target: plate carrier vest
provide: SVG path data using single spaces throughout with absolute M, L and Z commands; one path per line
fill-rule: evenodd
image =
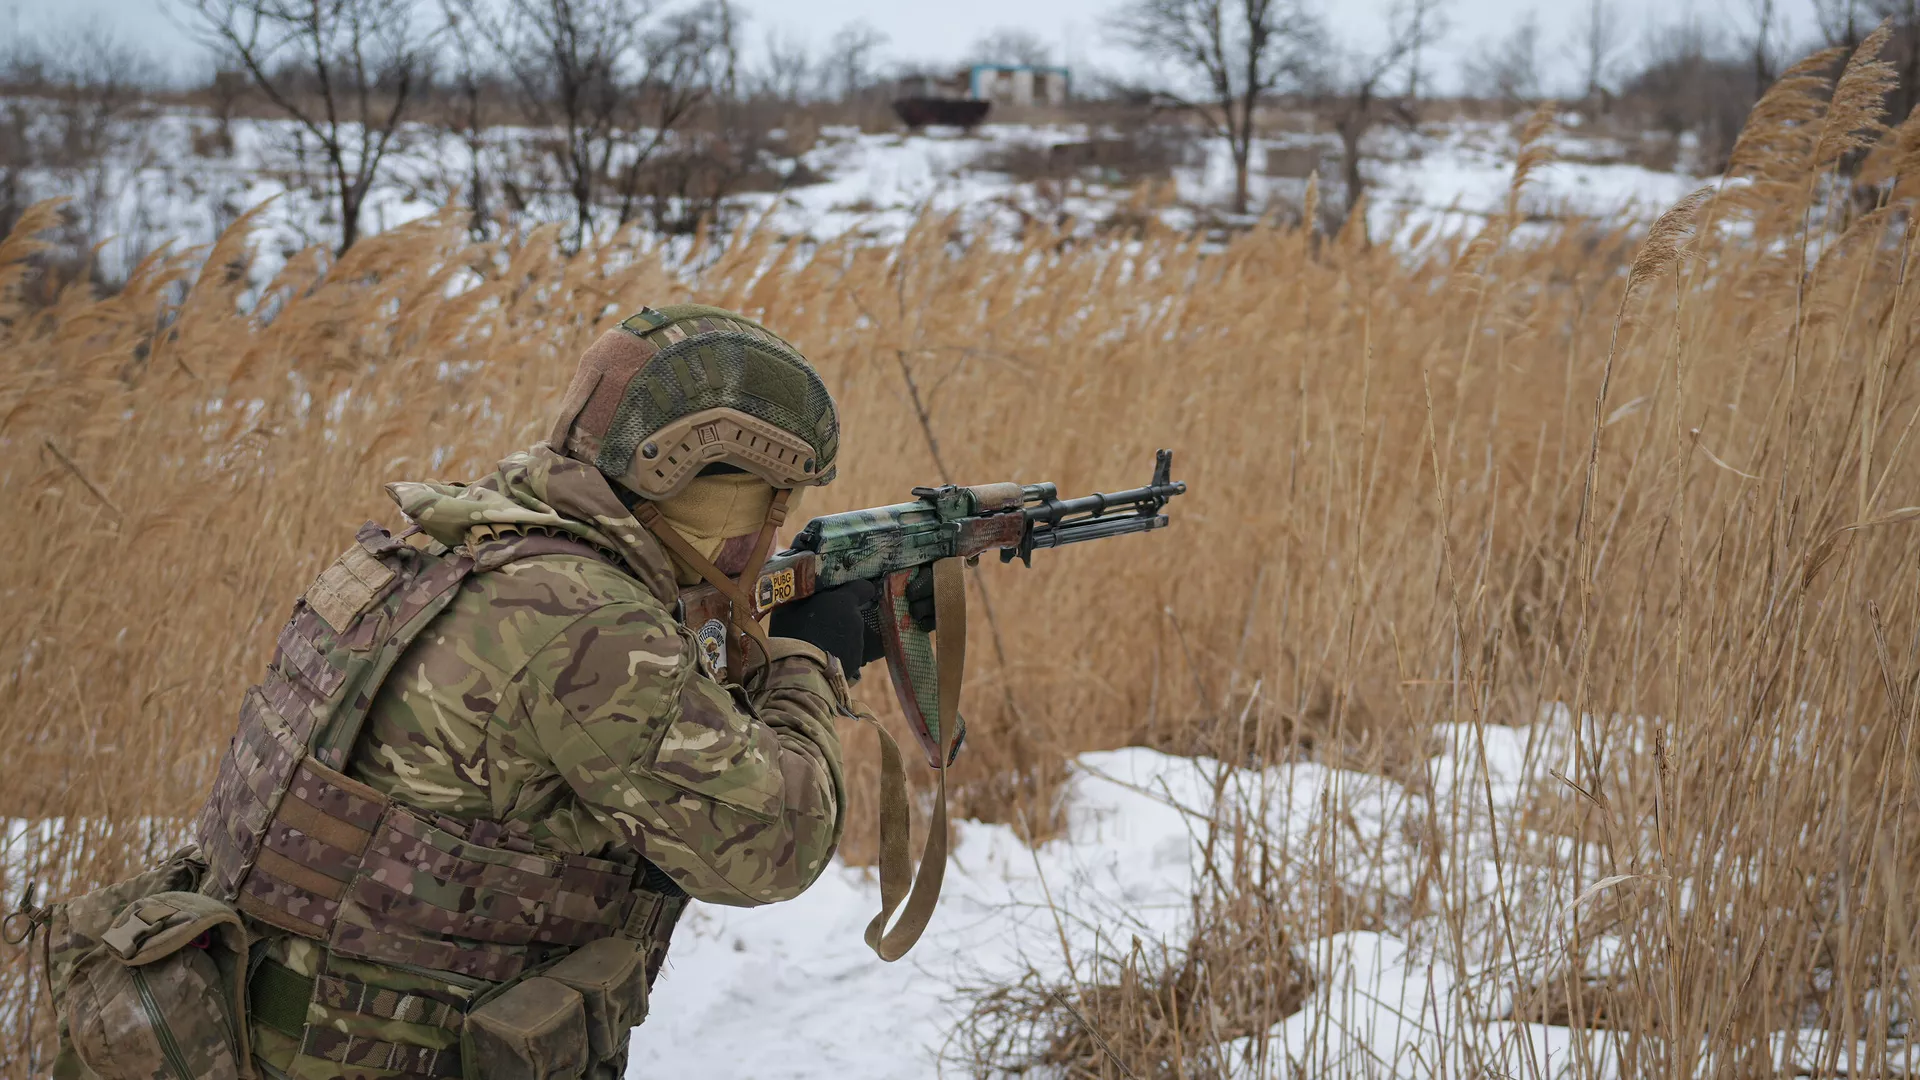
M 656 976 L 687 895 L 652 865 L 543 851 L 499 822 L 453 820 L 412 809 L 343 774 L 376 694 L 404 650 L 449 603 L 464 580 L 522 558 L 563 553 L 619 564 L 612 556 L 571 537 L 477 529 L 465 548 L 414 547 L 370 521 L 358 531 L 358 542 L 325 570 L 302 597 L 281 633 L 265 679 L 246 693 L 238 725 L 196 829 L 209 868 L 200 889 L 259 921 L 325 945 L 333 954 L 441 971 L 499 984 L 573 948 L 618 933 L 648 944 L 647 981 Z

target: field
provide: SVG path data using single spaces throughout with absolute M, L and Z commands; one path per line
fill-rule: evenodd
M 14 511 L 0 640 L 7 699 L 0 721 L 0 815 L 12 820 L 0 891 L 107 881 L 176 843 L 291 600 L 364 518 L 396 519 L 379 484 L 407 477 L 465 478 L 540 436 L 579 349 L 634 306 L 696 298 L 757 313 L 802 347 L 843 402 L 843 478 L 807 505 L 815 513 L 896 500 L 916 483 L 1046 479 L 1075 492 L 1143 483 L 1158 445 L 1191 487 L 1169 531 L 971 572 L 976 617 L 956 813 L 1039 843 L 1070 827 L 1072 774 L 1087 752 L 1136 746 L 1199 759 L 1217 782 L 1165 800 L 1199 807 L 1191 903 L 1161 941 L 1113 923 L 1090 954 L 1062 927 L 1067 959 L 970 990 L 955 1052 L 982 1076 L 1021 1066 L 1060 1076 L 1445 1075 L 1881 1075 L 1908 1070 L 1920 831 L 1913 735 L 1920 694 L 1920 494 L 1913 198 L 1920 190 L 1920 123 L 1885 132 L 1872 110 L 1888 71 L 1856 61 L 1835 88 L 1797 68 L 1760 105 L 1721 188 L 1687 200 L 1652 225 L 1519 227 L 1526 176 L 1548 157 L 1544 115 L 1528 129 L 1507 213 L 1476 233 L 1407 250 L 1272 225 L 1211 247 L 1146 220 L 1137 235 L 991 242 L 926 216 L 894 247 L 843 240 L 801 248 L 749 231 L 669 255 L 628 237 L 568 258 L 547 231 L 477 246 L 452 222 L 426 221 L 368 238 L 341 260 L 293 259 L 264 292 L 250 284 L 244 219 L 210 251 L 149 260 L 116 295 L 35 292 L 34 237 L 54 211 L 38 210 L 0 249 L 0 492 Z M 1328 942 L 1388 934 L 1448 986 L 1379 1005 L 1409 1025 L 1392 1057 L 1350 1029 L 1378 960 L 1333 962 Z M 6 1070 L 30 1075 L 48 1028 L 23 952 L 8 950 L 0 976 Z M 1307 765 L 1387 782 L 1419 809 L 1381 829 L 1380 787 L 1322 785 L 1313 796 L 1257 782 Z M 870 858 L 874 751 L 850 729 L 851 863 Z M 1833 180 L 1842 161 L 1879 183 L 1875 205 Z

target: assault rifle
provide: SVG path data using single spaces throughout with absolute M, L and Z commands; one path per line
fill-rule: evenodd
M 756 620 L 778 606 L 854 580 L 872 580 L 880 587 L 876 618 L 896 696 L 932 767 L 941 768 L 958 751 L 965 728 L 956 718 L 953 744 L 943 760 L 938 701 L 938 667 L 929 634 L 914 614 L 917 601 L 932 594 L 934 565 L 957 557 L 973 564 L 985 552 L 997 550 L 1003 563 L 1018 559 L 1030 567 L 1033 551 L 1167 527 L 1170 519 L 1162 512 L 1169 500 L 1186 492 L 1186 484 L 1170 479 L 1172 451 L 1158 450 L 1154 475 L 1147 487 L 1062 500 L 1054 483 L 916 487 L 910 502 L 813 518 L 795 537 L 791 548 L 768 559 L 749 593 Z M 726 598 L 710 585 L 682 591 L 682 621 L 695 630 L 717 667 L 724 667 Z

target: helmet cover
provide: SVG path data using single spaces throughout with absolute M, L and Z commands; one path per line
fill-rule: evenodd
M 793 346 L 754 321 L 720 308 L 688 304 L 642 310 L 602 336 L 584 352 L 548 443 L 557 451 L 585 462 L 638 495 L 658 501 L 676 494 L 708 464 L 726 464 L 752 472 L 777 488 L 823 485 L 833 479 L 838 445 L 838 412 L 820 377 Z

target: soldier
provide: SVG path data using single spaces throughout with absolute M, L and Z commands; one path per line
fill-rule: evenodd
M 757 323 L 714 307 L 642 309 L 585 352 L 550 438 L 471 484 L 395 483 L 387 488 L 415 529 L 394 537 L 372 526 L 310 586 L 283 633 L 267 678 L 252 690 L 199 828 L 208 868 L 199 892 L 238 907 L 250 932 L 247 1040 L 255 1069 L 267 1077 L 619 1076 L 674 924 L 688 899 L 748 907 L 792 898 L 826 868 L 843 830 L 844 790 L 835 721 L 872 642 L 861 619 L 872 585 L 846 586 L 776 611 L 765 633 L 743 614 L 736 626 L 684 627 L 675 620 L 678 588 L 706 581 L 726 592 L 751 582 L 804 488 L 832 480 L 839 432 L 835 407 L 819 377 L 792 346 Z

